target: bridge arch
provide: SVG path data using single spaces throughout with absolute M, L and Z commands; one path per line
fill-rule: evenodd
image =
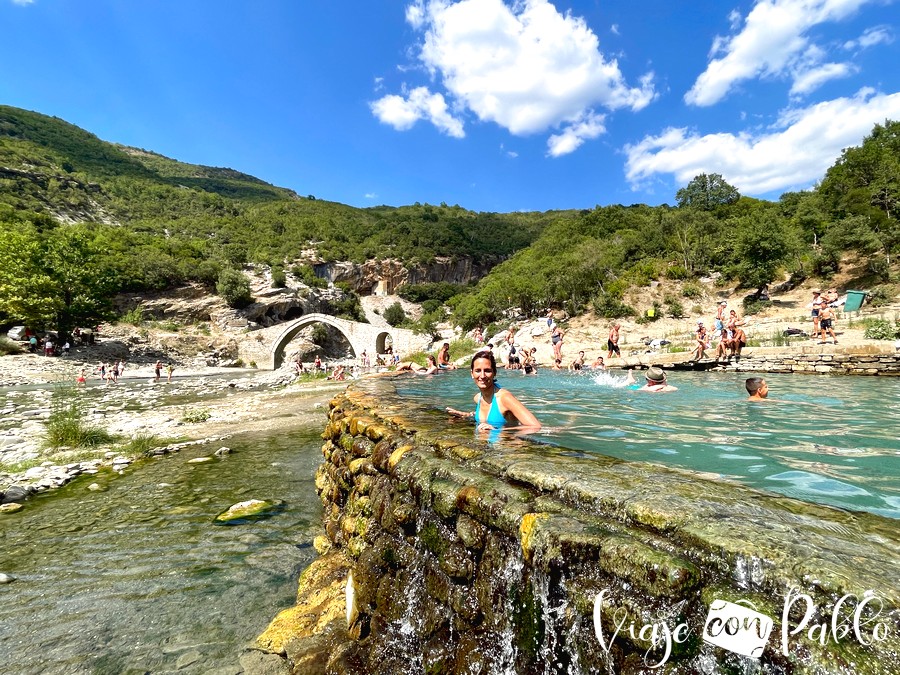
M 391 344 L 394 354 L 404 354 L 427 348 L 431 341 L 429 336 L 415 334 L 412 330 L 393 327 L 380 326 L 343 319 L 325 314 L 311 313 L 285 323 L 279 331 L 275 326 L 267 330 L 266 336 L 260 335 L 258 340 L 267 355 L 267 367 L 277 369 L 284 361 L 284 349 L 301 329 L 317 323 L 321 323 L 334 327 L 348 340 L 354 355 L 359 355 L 364 349 L 371 355 L 385 353 L 387 346 Z M 260 359 L 264 354 L 260 354 L 252 358 Z
M 339 331 L 349 343 L 355 356 L 367 347 L 360 345 L 358 337 L 353 334 L 358 331 L 351 330 L 353 322 L 341 319 L 325 314 L 313 313 L 301 317 L 287 324 L 274 340 L 271 351 L 272 367 L 276 369 L 281 366 L 284 361 L 284 348 L 301 330 L 315 324 L 320 323 L 331 326 Z

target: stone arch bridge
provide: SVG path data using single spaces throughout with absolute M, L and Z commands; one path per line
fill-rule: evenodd
M 311 313 L 294 320 L 253 332 L 239 347 L 239 355 L 247 363 L 254 362 L 261 368 L 276 369 L 282 365 L 285 357 L 284 350 L 287 345 L 301 330 L 317 323 L 321 323 L 334 327 L 348 340 L 355 357 L 365 350 L 370 355 L 384 353 L 388 344 L 392 345 L 393 352 L 400 355 L 426 349 L 431 341 L 429 337 L 415 333 L 411 330 L 358 322 L 318 313 Z

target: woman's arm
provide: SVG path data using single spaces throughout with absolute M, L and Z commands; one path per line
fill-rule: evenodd
M 541 424 L 530 410 L 507 389 L 502 389 L 494 394 L 499 397 L 500 409 L 504 416 L 507 412 L 513 415 L 521 427 L 527 427 L 536 431 L 541 428 Z
M 450 407 L 444 409 L 450 414 L 456 417 L 467 418 L 475 418 L 475 412 L 473 411 L 464 412 Z

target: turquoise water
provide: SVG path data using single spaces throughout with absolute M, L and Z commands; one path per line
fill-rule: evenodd
M 648 394 L 623 387 L 624 371 L 592 373 L 541 370 L 536 377 L 501 371 L 498 381 L 518 396 L 546 427 L 533 438 L 587 454 L 599 453 L 624 459 L 653 462 L 723 477 L 806 501 L 900 518 L 900 378 L 814 376 L 767 374 L 770 392 L 768 402 L 748 402 L 743 383 L 748 374 L 683 372 L 670 373 L 669 382 L 680 389 L 673 394 Z M 431 406 L 472 409 L 476 390 L 467 369 L 430 377 L 407 377 L 398 383 L 399 392 Z

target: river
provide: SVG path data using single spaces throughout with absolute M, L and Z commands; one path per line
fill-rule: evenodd
M 324 413 L 289 431 L 269 431 L 235 436 L 212 444 L 194 446 L 163 458 L 136 462 L 121 475 L 108 470 L 75 480 L 63 488 L 34 497 L 21 512 L 0 517 L 0 571 L 17 578 L 0 589 L 0 671 L 12 673 L 239 673 L 239 654 L 280 610 L 294 604 L 299 572 L 316 556 L 311 540 L 321 532 L 321 506 L 314 487 L 314 473 L 319 461 Z M 231 526 L 213 525 L 213 518 L 232 504 L 252 498 L 285 500 L 286 509 L 266 520 Z M 210 455 L 225 444 L 233 453 L 204 463 L 189 463 L 192 458 Z M 94 482 L 101 490 L 87 489 Z

